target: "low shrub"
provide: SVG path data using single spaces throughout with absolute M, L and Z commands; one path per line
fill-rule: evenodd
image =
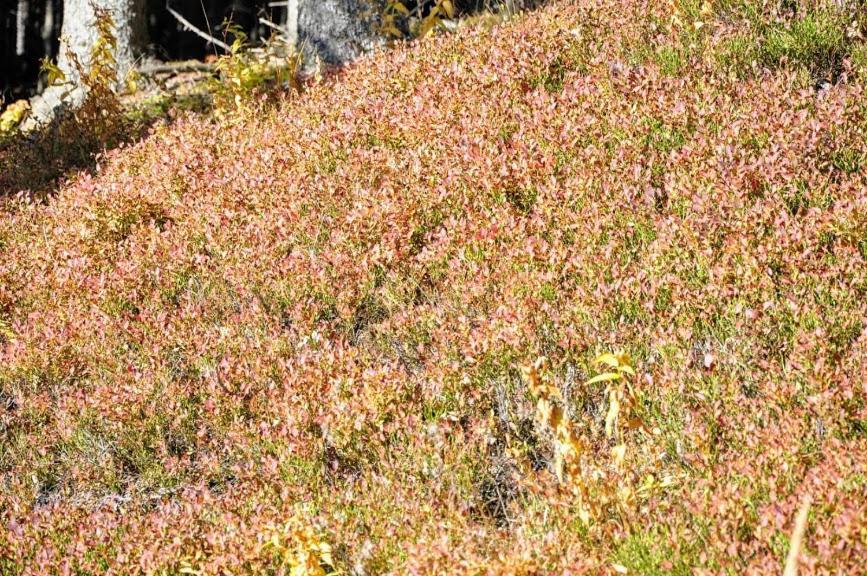
M 101 156 L 98 167 L 72 177 L 42 202 L 15 195 L 0 203 L 0 571 L 25 574 L 408 573 L 780 573 L 801 501 L 813 500 L 799 557 L 802 574 L 859 573 L 866 553 L 867 337 L 867 188 L 864 184 L 865 78 L 851 73 L 817 91 L 802 67 L 758 64 L 739 78 L 713 57 L 726 40 L 756 31 L 735 1 L 673 7 L 664 0 L 559 1 L 490 29 L 481 24 L 375 55 L 272 106 L 246 101 L 219 117 L 188 116 Z M 652 56 L 664 45 L 675 49 L 682 63 L 665 69 Z M 780 25 L 775 16 L 755 12 L 767 29 Z

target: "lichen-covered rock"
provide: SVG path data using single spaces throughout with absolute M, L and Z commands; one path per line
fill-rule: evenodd
M 20 125 L 21 131 L 25 133 L 49 125 L 65 113 L 76 109 L 83 103 L 86 95 L 85 89 L 81 86 L 73 87 L 66 85 L 58 85 L 49 87 L 40 94 L 31 99 L 29 113 Z

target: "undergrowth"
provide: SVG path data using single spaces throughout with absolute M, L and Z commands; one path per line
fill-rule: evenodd
M 275 106 L 226 88 L 226 111 L 219 117 L 185 116 L 101 157 L 97 169 L 72 177 L 41 204 L 9 196 L 0 208 L 0 573 L 152 574 L 607 573 L 662 574 L 780 573 L 791 548 L 801 502 L 812 500 L 798 560 L 802 574 L 859 573 L 867 550 L 867 364 L 867 184 L 865 78 L 855 70 L 862 28 L 840 37 L 823 14 L 837 14 L 848 30 L 860 4 L 697 2 L 558 2 L 490 28 L 483 23 L 375 55 Z M 725 56 L 739 37 L 756 52 L 747 58 Z

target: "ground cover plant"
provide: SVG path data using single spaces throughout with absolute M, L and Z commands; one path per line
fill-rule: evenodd
M 9 191 L 0 211 L 0 574 L 261 574 L 495 573 L 780 574 L 799 510 L 807 509 L 799 566 L 801 574 L 856 574 L 867 553 L 867 100 L 865 92 L 863 4 L 577 0 L 552 4 L 499 26 L 469 28 L 377 54 L 273 107 L 242 106 L 223 118 L 188 117 L 99 157 L 97 170 L 72 177 L 49 199 Z

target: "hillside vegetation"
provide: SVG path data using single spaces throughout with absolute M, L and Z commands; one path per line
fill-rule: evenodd
M 867 558 L 867 54 L 864 3 L 616 0 L 557 2 L 492 29 L 479 25 L 374 55 L 277 106 L 247 109 L 219 120 L 191 116 L 104 155 L 93 173 L 79 173 L 44 202 L 7 194 L 0 210 L 0 574 L 362 574 L 397 573 L 780 574 L 788 553 L 797 511 L 811 498 L 800 560 L 800 574 L 857 574 Z

